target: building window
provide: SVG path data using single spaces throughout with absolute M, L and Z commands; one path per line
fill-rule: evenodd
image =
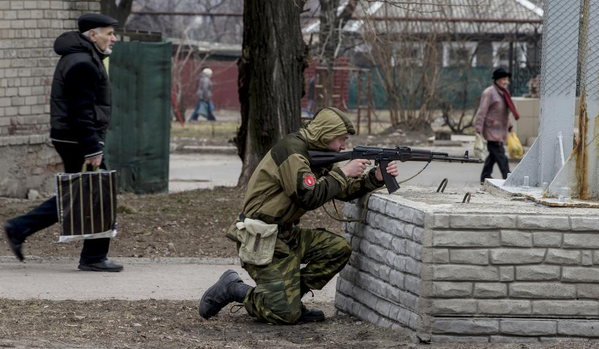
M 478 43 L 476 42 L 443 42 L 443 67 L 462 66 L 469 66 L 476 67 L 477 59 L 476 55 L 476 51 Z
M 510 42 L 492 42 L 493 52 L 493 67 L 495 68 L 502 67 L 506 68 L 510 66 Z M 513 42 L 513 49 L 514 65 L 524 69 L 527 65 L 527 44 L 524 42 Z
M 393 49 L 392 66 L 398 64 L 402 66 L 417 66 L 422 67 L 424 58 L 423 51 L 423 44 L 417 42 L 409 43 L 410 42 L 396 45 Z

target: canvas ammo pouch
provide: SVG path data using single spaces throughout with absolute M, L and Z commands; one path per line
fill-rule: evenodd
M 245 218 L 244 220 L 236 223 L 237 233 L 237 239 L 240 243 L 239 254 L 240 259 L 245 263 L 256 265 L 264 265 L 268 264 L 272 261 L 277 241 L 277 236 L 279 228 L 277 224 L 268 224 L 260 220 Z

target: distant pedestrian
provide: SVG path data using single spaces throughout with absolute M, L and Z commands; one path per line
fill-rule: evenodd
M 51 101 L 50 105 L 51 125 L 50 137 L 55 149 L 63 161 L 65 174 L 80 172 L 84 164 L 97 168 L 106 169 L 103 156 L 106 132 L 111 118 L 111 96 L 109 78 L 102 61 L 111 54 L 115 39 L 114 28 L 119 22 L 110 17 L 99 14 L 84 14 L 78 18 L 78 31 L 69 31 L 59 36 L 54 43 L 54 50 L 61 57 L 57 65 L 51 87 Z M 27 237 L 58 222 L 57 197 L 53 197 L 26 214 L 6 221 L 3 226 L 8 243 L 12 251 L 19 260 L 24 261 L 22 246 Z M 111 238 L 85 239 L 82 249 L 78 269 L 86 271 L 120 272 L 124 266 L 113 262 L 107 258 Z
M 189 120 L 190 122 L 194 122 L 198 120 L 198 116 L 201 115 L 210 121 L 215 121 L 216 119 L 214 115 L 214 106 L 212 100 L 213 93 L 212 92 L 212 83 L 211 78 L 214 72 L 209 68 L 205 68 L 201 73 L 198 78 L 197 88 L 196 95 L 198 97 L 198 101 L 195 109 Z
M 509 112 L 511 111 L 515 119 L 519 120 L 519 115 L 513 103 L 509 92 L 507 88 L 510 82 L 511 74 L 502 68 L 499 68 L 494 71 L 492 76 L 494 83 L 483 91 L 475 121 L 475 131 L 483 136 L 487 143 L 487 147 L 489 154 L 485 160 L 480 179 L 482 185 L 486 178 L 491 178 L 494 164 L 497 163 L 502 174 L 503 179 L 506 179 L 509 172 L 509 166 L 508 159 L 505 153 L 504 145 L 507 139 L 508 132 L 513 128 L 509 120 Z

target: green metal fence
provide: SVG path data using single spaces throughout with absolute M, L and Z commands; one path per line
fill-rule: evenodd
M 470 68 L 466 75 L 463 68 L 456 68 L 448 67 L 442 69 L 439 73 L 436 87 L 435 100 L 438 102 L 448 103 L 455 109 L 461 109 L 465 102 L 466 108 L 477 108 L 483 90 L 492 84 L 492 68 L 488 67 L 480 67 Z M 372 99 L 373 107 L 377 109 L 387 109 L 387 94 L 381 76 L 384 73 L 379 74 L 376 67 L 364 67 L 372 70 Z M 511 87 L 514 96 L 520 96 L 528 92 L 528 87 L 526 83 L 537 74 L 537 72 L 523 69 L 517 71 L 512 79 L 514 83 Z M 357 102 L 357 74 L 350 74 L 349 102 L 349 108 L 352 109 L 356 108 Z M 362 90 L 363 106 L 366 102 L 366 87 L 365 74 L 362 74 L 362 80 L 360 85 Z M 419 76 L 419 72 L 417 71 L 412 75 Z M 438 108 L 440 105 L 433 105 L 432 108 Z M 415 105 L 416 109 L 421 105 Z
M 117 170 L 119 190 L 141 194 L 168 192 L 170 132 L 171 104 L 171 44 L 163 42 L 117 42 L 110 58 L 109 73 L 112 86 L 112 120 L 108 132 L 105 152 L 107 163 L 110 169 Z

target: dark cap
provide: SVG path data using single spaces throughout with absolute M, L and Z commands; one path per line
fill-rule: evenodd
M 512 74 L 508 72 L 503 68 L 497 68 L 493 73 L 492 79 L 495 80 L 501 79 L 502 78 L 507 77 L 511 78 Z
M 102 27 L 114 26 L 118 25 L 118 21 L 115 19 L 101 14 L 93 13 L 82 14 L 78 19 L 78 28 L 81 33 L 83 33 L 89 30 Z

